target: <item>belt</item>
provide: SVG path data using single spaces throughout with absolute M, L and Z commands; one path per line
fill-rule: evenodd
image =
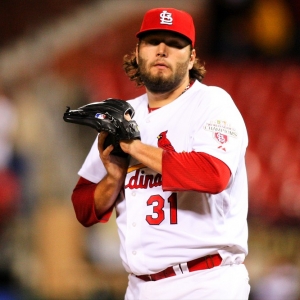
M 144 275 L 135 275 L 136 277 L 145 281 L 155 281 L 182 274 L 195 271 L 209 269 L 220 265 L 222 261 L 221 255 L 217 254 L 215 255 L 210 255 L 203 257 L 184 263 L 182 263 L 178 265 L 169 267 L 166 269 L 160 272 L 154 274 Z

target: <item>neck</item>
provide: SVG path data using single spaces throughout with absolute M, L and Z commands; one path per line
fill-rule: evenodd
M 150 108 L 155 108 L 164 106 L 172 102 L 176 99 L 182 94 L 189 88 L 189 78 L 188 78 L 182 82 L 178 87 L 173 90 L 163 93 L 153 93 L 150 91 L 146 89 L 147 94 L 148 98 L 148 103 Z

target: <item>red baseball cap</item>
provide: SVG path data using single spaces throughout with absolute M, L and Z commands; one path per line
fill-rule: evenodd
M 136 37 L 140 37 L 141 34 L 149 31 L 158 30 L 163 30 L 175 32 L 180 34 L 184 36 L 190 40 L 193 47 L 195 43 L 195 30 L 194 23 L 192 17 L 188 13 L 184 11 L 171 8 L 155 8 L 147 11 L 144 17 L 140 30 L 136 35 Z

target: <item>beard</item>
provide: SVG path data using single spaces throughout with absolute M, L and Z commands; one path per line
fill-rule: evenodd
M 154 75 L 150 73 L 146 66 L 147 61 L 140 57 L 139 58 L 139 68 L 140 76 L 145 86 L 150 92 L 155 93 L 163 93 L 171 91 L 178 87 L 186 75 L 187 69 L 188 69 L 189 59 L 185 62 L 181 63 L 177 63 L 175 70 L 171 75 L 167 76 L 163 73 L 159 73 Z

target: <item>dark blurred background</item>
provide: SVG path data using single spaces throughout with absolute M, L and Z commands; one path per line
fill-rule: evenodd
M 186 10 L 194 17 L 197 33 L 196 48 L 198 57 L 206 63 L 207 74 L 204 84 L 220 86 L 229 92 L 244 117 L 249 132 L 249 145 L 246 157 L 249 183 L 249 254 L 245 262 L 250 274 L 251 300 L 299 300 L 300 240 L 300 133 L 300 0 L 290 0 L 99 0 L 0 0 L 0 275 L 0 300 L 49 299 L 65 300 L 123 299 L 127 278 L 120 261 L 118 252 L 119 242 L 113 217 L 109 224 L 83 228 L 76 220 L 70 197 L 78 178 L 77 173 L 96 135 L 94 130 L 64 123 L 62 117 L 67 105 L 76 108 L 87 103 L 112 97 L 129 99 L 143 93 L 144 89 L 137 89 L 127 78 L 122 69 L 122 57 L 134 50 L 136 42 L 135 34 L 139 28 L 145 11 L 154 7 L 173 7 Z

